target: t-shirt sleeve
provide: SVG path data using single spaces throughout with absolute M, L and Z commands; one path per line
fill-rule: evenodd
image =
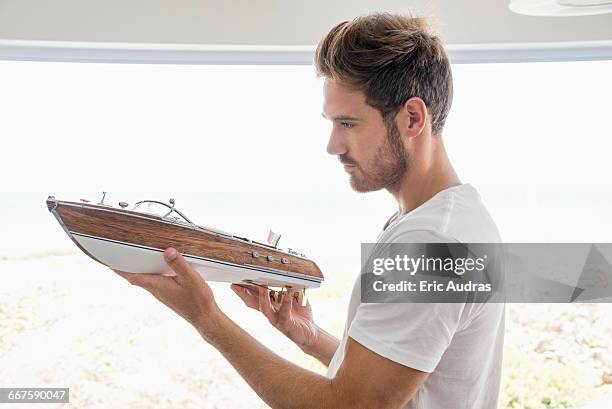
M 361 303 L 357 309 L 356 314 L 348 330 L 348 336 L 370 350 L 393 361 L 420 371 L 431 372 L 435 369 L 459 327 L 465 303 Z M 405 232 L 400 236 L 393 239 L 393 243 L 434 243 L 455 242 L 433 232 L 423 231 Z

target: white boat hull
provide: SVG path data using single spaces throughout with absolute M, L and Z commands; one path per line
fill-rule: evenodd
M 140 273 L 161 274 L 171 271 L 163 258 L 163 249 L 159 249 L 72 232 L 69 232 L 75 241 L 100 262 L 113 269 L 127 272 Z M 320 287 L 321 281 L 316 279 L 287 273 L 283 271 L 270 269 L 258 266 L 243 266 L 187 254 L 182 254 L 186 259 L 205 280 L 234 283 L 249 282 L 273 287 L 292 286 L 298 288 L 313 288 Z

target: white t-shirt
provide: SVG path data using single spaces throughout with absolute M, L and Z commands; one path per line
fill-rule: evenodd
M 416 409 L 496 409 L 500 383 L 504 328 L 505 305 L 496 303 L 361 303 L 361 280 L 358 274 L 351 296 L 343 339 L 330 363 L 327 376 L 334 377 L 344 358 L 346 342 L 349 337 L 374 352 L 391 360 L 412 368 L 430 373 L 427 379 L 405 408 Z M 443 190 L 417 208 L 393 221 L 378 236 L 378 243 L 432 243 L 439 242 L 492 243 L 501 241 L 498 230 L 475 188 L 469 184 L 462 184 Z

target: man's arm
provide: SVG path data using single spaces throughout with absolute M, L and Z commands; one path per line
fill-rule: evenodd
M 273 408 L 331 408 L 335 409 L 350 408 L 400 408 L 408 402 L 429 374 L 394 362 L 371 351 L 350 338 L 347 344 L 344 360 L 334 378 L 329 379 L 293 364 L 275 354 L 257 341 L 230 319 L 218 308 L 210 288 L 198 273 L 173 248 L 165 252 L 166 261 L 177 276 L 171 277 L 158 275 L 119 273 L 131 283 L 143 287 L 193 325 L 207 342 L 217 348 L 262 399 Z M 278 311 L 279 317 L 287 317 L 291 304 L 291 297 L 285 297 Z
M 258 395 L 272 408 L 329 408 L 338 409 L 401 408 L 408 402 L 424 381 L 428 374 L 399 364 L 376 354 L 349 338 L 347 345 L 345 358 L 335 377 L 330 379 L 297 366 L 275 354 L 257 341 L 222 313 L 204 318 L 202 323 L 196 326 L 205 340 L 219 350 Z
M 318 360 L 326 366 L 329 366 L 332 358 L 339 346 L 340 342 L 337 338 L 319 327 L 316 326 L 318 334 L 317 340 L 315 344 L 301 347 L 302 351 Z

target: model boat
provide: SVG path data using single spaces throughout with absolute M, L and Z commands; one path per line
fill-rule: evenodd
M 128 204 L 120 201 L 118 208 L 104 203 L 104 196 L 99 203 L 93 204 L 86 200 L 76 201 L 61 201 L 50 195 L 46 202 L 48 208 L 75 244 L 91 258 L 115 270 L 139 273 L 165 273 L 170 270 L 163 258 L 163 251 L 169 247 L 176 248 L 206 280 L 239 283 L 248 283 L 276 287 L 310 288 L 321 286 L 323 276 L 318 266 L 302 254 L 291 250 L 285 251 L 273 245 L 254 241 L 213 228 L 196 225 L 176 208 L 173 198 L 168 204 L 153 200 L 146 200 L 136 203 L 133 209 L 127 210 Z M 140 210 L 152 205 L 164 208 L 163 214 Z

